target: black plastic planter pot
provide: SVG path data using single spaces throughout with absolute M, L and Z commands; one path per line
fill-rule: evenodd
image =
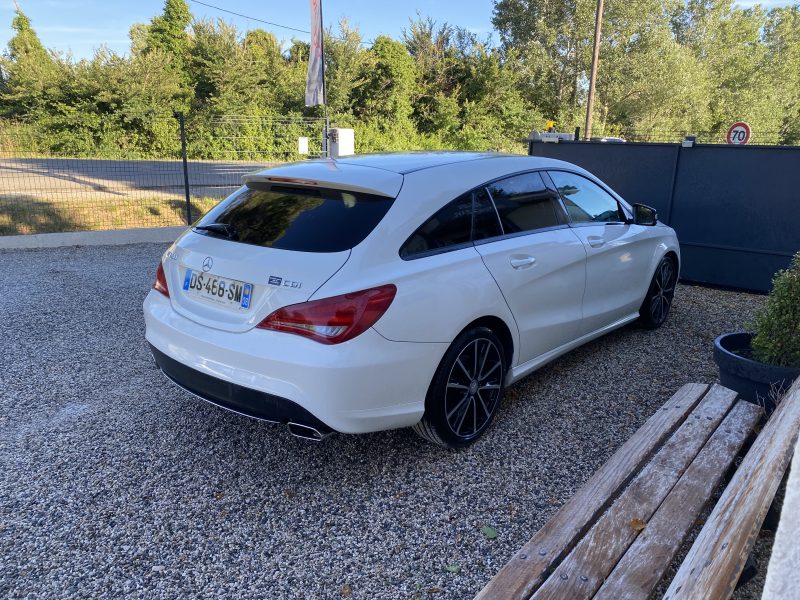
M 775 409 L 774 393 L 783 393 L 800 374 L 800 369 L 796 368 L 774 366 L 756 361 L 748 357 L 750 353 L 752 333 L 737 332 L 720 335 L 714 342 L 714 359 L 719 368 L 721 384 L 737 392 L 743 400 L 763 405 L 768 414 Z

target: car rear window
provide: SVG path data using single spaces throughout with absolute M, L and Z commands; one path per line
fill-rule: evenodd
M 216 232 L 196 230 L 200 233 L 225 237 L 242 243 L 288 250 L 308 252 L 337 252 L 351 249 L 365 239 L 386 214 L 393 202 L 392 198 L 349 191 L 317 188 L 277 186 L 266 184 L 250 183 L 236 192 L 213 209 L 194 226 L 199 227 L 215 224 L 225 224 L 230 235 L 222 235 Z

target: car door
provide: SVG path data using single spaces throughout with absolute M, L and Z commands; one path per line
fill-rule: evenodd
M 501 225 L 501 235 L 476 243 L 476 248 L 499 287 L 517 323 L 520 335 L 519 364 L 525 363 L 577 338 L 582 316 L 582 300 L 584 292 L 586 251 L 581 241 L 567 224 L 567 219 L 556 192 L 546 186 L 540 173 L 532 172 L 513 176 L 489 184 L 476 196 L 476 220 L 481 213 L 481 206 L 493 206 Z
M 581 335 L 591 333 L 636 313 L 642 300 L 643 292 L 652 274 L 648 272 L 654 249 L 654 242 L 644 226 L 629 223 L 625 209 L 608 191 L 586 177 L 575 173 L 553 170 L 548 173 L 561 197 L 570 220 L 570 228 L 582 241 L 587 252 L 586 271 L 586 286 L 582 308 L 583 316 Z

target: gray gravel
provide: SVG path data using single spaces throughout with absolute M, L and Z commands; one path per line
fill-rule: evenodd
M 293 438 L 281 427 L 252 421 L 210 406 L 169 385 L 153 367 L 144 341 L 141 307 L 163 245 L 0 251 L 0 597 L 178 597 L 331 598 L 466 598 L 471 596 L 681 384 L 691 381 L 714 382 L 717 377 L 710 344 L 717 333 L 741 328 L 762 297 L 680 285 L 673 315 L 663 328 L 652 333 L 629 326 L 563 357 L 511 388 L 492 430 L 466 451 L 450 452 L 423 443 L 409 429 L 361 436 L 337 435 L 318 445 Z M 485 540 L 480 530 L 487 524 L 497 529 L 497 539 Z M 758 580 L 743 590 L 739 597 L 758 597 Z

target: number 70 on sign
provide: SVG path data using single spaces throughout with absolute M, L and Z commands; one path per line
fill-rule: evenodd
M 738 122 L 731 125 L 726 136 L 726 140 L 728 144 L 732 144 L 741 145 L 745 144 L 749 141 L 751 134 L 750 126 L 744 122 Z

